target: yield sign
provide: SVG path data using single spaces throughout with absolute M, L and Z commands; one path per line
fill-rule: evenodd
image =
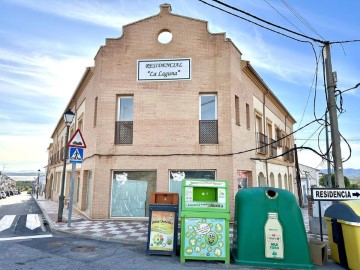
M 67 145 L 68 147 L 85 148 L 86 148 L 86 145 L 80 130 L 78 128 L 76 131 L 69 141 Z

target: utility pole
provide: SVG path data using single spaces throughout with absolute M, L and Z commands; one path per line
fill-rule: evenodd
M 296 179 L 297 189 L 298 193 L 299 207 L 303 207 L 303 201 L 301 185 L 300 171 L 299 167 L 297 151 L 296 144 L 294 145 L 295 159 L 296 175 Z
M 328 125 L 327 116 L 328 112 L 326 112 L 325 115 L 325 120 L 326 124 L 325 128 L 326 136 L 326 146 L 327 154 L 326 152 L 327 160 L 327 176 L 326 187 L 331 188 L 332 188 L 331 173 L 330 156 L 329 146 L 328 131 Z
M 329 112 L 332 144 L 332 152 L 334 164 L 335 182 L 336 187 L 341 188 L 345 188 L 343 171 L 341 150 L 340 143 L 340 136 L 338 128 L 337 111 L 336 101 L 335 96 L 335 84 L 332 69 L 330 49 L 330 45 L 327 41 L 324 46 L 324 53 L 325 59 L 327 88 L 328 104 L 327 104 Z

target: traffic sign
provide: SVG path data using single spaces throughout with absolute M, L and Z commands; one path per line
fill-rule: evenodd
M 83 148 L 76 148 L 73 147 L 69 148 L 69 162 L 72 163 L 82 163 L 83 161 Z
M 68 147 L 81 148 L 86 148 L 86 145 L 82 135 L 80 129 L 77 129 L 76 131 L 69 141 L 67 145 Z
M 315 201 L 335 201 L 340 200 L 338 201 L 347 200 L 360 200 L 360 190 L 352 189 L 341 189 L 343 188 L 334 189 L 316 188 L 312 188 L 311 190 L 312 200 Z

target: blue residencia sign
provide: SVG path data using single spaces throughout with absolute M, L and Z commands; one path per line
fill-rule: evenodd
M 82 163 L 83 161 L 83 156 L 84 148 L 80 148 L 70 147 L 69 150 L 69 162 L 72 163 Z

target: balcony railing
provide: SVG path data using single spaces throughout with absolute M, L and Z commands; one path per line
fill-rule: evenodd
M 290 151 L 292 152 L 289 152 L 289 162 L 292 163 L 294 162 L 294 151 Z
M 289 159 L 290 153 L 289 155 L 290 151 L 289 153 L 289 147 L 284 146 L 283 149 L 283 154 L 284 152 L 283 158 L 284 156 L 284 161 L 289 161 Z
M 267 136 L 259 132 L 257 132 L 256 135 L 256 143 L 257 153 L 264 154 L 266 155 L 267 153 L 267 140 L 268 142 Z
M 199 143 L 202 144 L 218 144 L 218 121 L 216 120 L 199 120 Z
M 269 156 L 272 157 L 276 157 L 277 155 L 277 142 L 276 144 L 274 139 L 269 139 L 270 143 L 269 147 L 268 145 L 269 149 Z
M 133 121 L 116 121 L 115 124 L 115 144 L 132 144 L 133 142 Z

